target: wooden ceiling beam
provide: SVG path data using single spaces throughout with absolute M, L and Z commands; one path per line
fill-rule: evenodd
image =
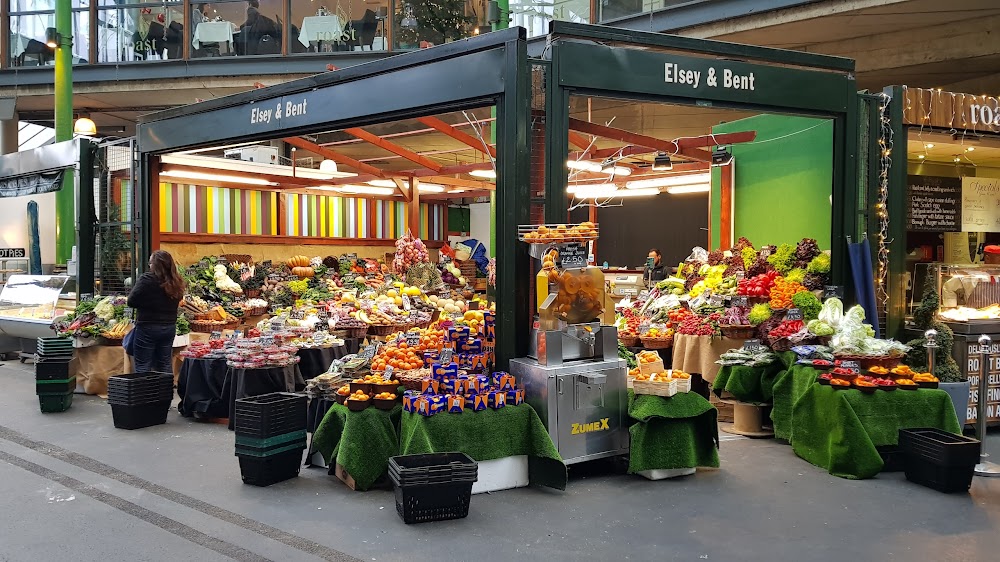
M 496 152 L 495 148 L 475 137 L 457 129 L 435 117 L 420 117 L 418 121 L 478 151 L 496 158 Z
M 347 128 L 344 132 L 419 165 L 439 173 L 442 167 L 442 165 L 426 157 L 398 145 L 360 128 Z
M 625 143 L 631 145 L 645 146 L 655 151 L 660 151 L 675 154 L 680 154 L 693 160 L 707 162 L 711 160 L 711 154 L 705 151 L 692 148 L 681 149 L 676 143 L 634 133 L 620 129 L 588 122 L 573 118 L 569 118 L 569 127 L 573 130 Z
M 593 144 L 591 140 L 584 135 L 571 130 L 568 133 L 568 139 L 571 144 L 583 150 L 587 150 Z
M 325 158 L 341 164 L 349 166 L 363 173 L 375 176 L 381 179 L 387 178 L 386 173 L 372 166 L 336 152 L 300 137 L 288 137 L 283 140 L 290 145 L 300 149 L 311 151 Z

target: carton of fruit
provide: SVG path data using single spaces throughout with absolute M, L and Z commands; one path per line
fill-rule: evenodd
M 487 392 L 491 386 L 491 378 L 485 375 L 480 375 L 470 379 L 469 391 L 468 394 L 478 394 Z
M 420 394 L 415 394 L 411 391 L 407 391 L 403 397 L 403 407 L 404 411 L 412 413 L 416 411 L 417 407 L 416 408 L 417 401 L 420 397 Z
M 459 342 L 457 348 L 460 353 L 477 354 L 482 353 L 482 340 L 470 338 L 469 339 L 463 340 Z
M 470 335 L 470 329 L 466 326 L 454 326 L 447 330 L 445 338 L 447 342 L 457 342 L 467 340 Z
M 482 411 L 488 409 L 488 394 L 479 394 L 474 396 L 474 400 L 472 404 L 473 411 Z
M 488 403 L 490 407 L 497 410 L 505 407 L 506 403 L 506 391 L 492 391 L 488 393 Z
M 652 362 L 642 363 L 639 364 L 640 373 L 647 375 L 651 375 L 657 373 L 666 371 L 663 361 L 658 359 Z
M 437 411 L 432 408 L 431 402 L 428 398 L 428 396 L 420 396 L 415 401 L 415 412 L 421 415 L 428 417 L 433 416 Z
M 440 389 L 444 392 L 451 394 L 459 394 L 463 395 L 469 392 L 470 382 L 467 377 L 458 377 L 460 378 L 446 380 L 440 385 Z
M 466 363 L 466 370 L 473 372 L 483 372 L 487 367 L 486 354 L 478 354 L 464 355 Z
M 461 395 L 447 395 L 447 408 L 450 413 L 460 413 L 464 412 L 465 402 L 465 397 Z
M 431 411 L 434 413 L 438 413 L 447 409 L 448 404 L 445 396 L 440 394 L 436 395 L 427 395 L 426 397 L 430 403 Z
M 453 362 L 447 365 L 443 365 L 439 363 L 432 363 L 432 377 L 437 380 L 441 380 L 457 378 L 459 367 L 456 363 Z
M 421 390 L 422 394 L 428 395 L 433 394 L 438 394 L 440 387 L 440 381 L 433 379 L 428 378 L 421 381 Z
M 522 389 L 515 390 L 511 390 L 507 392 L 506 403 L 509 405 L 519 405 L 523 403 L 525 398 L 525 391 Z
M 515 379 L 508 372 L 493 372 L 493 383 L 496 388 L 504 392 L 515 389 Z
M 425 368 L 431 368 L 434 363 L 438 361 L 438 353 L 436 352 L 429 351 L 423 353 L 423 357 L 424 363 Z

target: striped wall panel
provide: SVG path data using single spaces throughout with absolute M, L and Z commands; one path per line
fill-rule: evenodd
M 278 234 L 277 193 L 271 192 L 182 184 L 160 183 L 160 218 L 161 232 L 177 233 L 232 234 L 252 234 L 271 235 Z

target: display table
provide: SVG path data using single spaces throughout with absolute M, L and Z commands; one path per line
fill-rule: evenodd
M 735 366 L 723 366 L 716 375 L 713 385 L 713 390 L 717 396 L 721 398 L 723 391 L 727 392 L 740 402 L 759 404 L 772 402 L 773 394 L 773 388 L 776 377 L 785 370 L 784 363 L 777 361 L 770 365 L 759 367 Z
M 414 413 L 403 413 L 400 406 L 389 412 L 370 407 L 361 412 L 351 412 L 344 406 L 334 404 L 313 436 L 309 454 L 319 452 L 330 466 L 330 474 L 339 465 L 353 479 L 356 490 L 367 490 L 387 472 L 389 456 L 460 450 L 479 462 L 521 455 L 529 456 L 529 476 L 531 483 L 565 490 L 567 479 L 567 470 L 536 413 L 527 404 L 477 412 L 468 410 L 461 414 L 440 413 L 428 418 Z
M 707 382 L 713 383 L 720 367 L 716 362 L 722 354 L 734 348 L 742 347 L 745 340 L 721 337 L 699 336 L 680 334 L 675 334 L 674 339 L 672 362 L 672 368 L 681 370 L 688 373 L 700 373 Z
M 69 367 L 69 373 L 71 377 L 76 376 L 78 388 L 82 388 L 86 394 L 107 396 L 108 382 L 109 377 L 126 373 L 125 364 L 125 352 L 121 346 L 106 346 L 96 345 L 88 347 L 74 349 L 74 355 Z
M 920 389 L 915 391 L 897 390 L 889 392 L 878 391 L 868 396 L 855 389 L 835 390 L 829 386 L 813 383 L 792 406 L 791 445 L 797 455 L 815 465 L 827 469 L 830 474 L 843 478 L 860 479 L 873 477 L 883 469 L 883 461 L 875 447 L 894 445 L 898 443 L 898 430 L 906 428 L 936 428 L 955 433 L 961 432 L 950 396 L 943 390 Z
M 529 480 L 531 484 L 565 490 L 567 482 L 567 469 L 535 411 L 527 403 L 516 406 L 508 406 L 497 410 L 489 409 L 477 412 L 468 409 L 460 414 L 442 413 L 429 417 L 414 413 L 402 413 L 400 455 L 440 452 L 460 451 L 480 462 L 527 454 L 529 462 Z
M 229 418 L 229 397 L 232 392 L 230 378 L 226 376 L 228 368 L 225 359 L 198 359 L 188 358 L 183 360 L 177 387 L 178 394 L 181 398 L 177 408 L 184 417 L 215 418 Z
M 197 24 L 193 31 L 192 44 L 195 49 L 199 49 L 205 43 L 223 43 L 232 44 L 235 25 L 227 21 L 205 21 Z
M 316 430 L 311 441 L 308 458 L 318 451 L 329 466 L 329 474 L 334 474 L 338 465 L 353 478 L 357 490 L 366 491 L 388 471 L 388 459 L 399 454 L 399 431 L 402 406 L 397 406 L 390 412 L 371 407 L 359 412 L 350 412 L 344 405 L 334 404 L 329 410 Z
M 772 409 L 771 416 L 775 437 L 791 442 L 792 432 L 792 414 L 794 405 L 816 382 L 819 372 L 811 367 L 804 365 L 793 365 L 777 374 L 772 389 Z M 898 390 L 894 392 L 908 392 Z
M 347 355 L 347 349 L 345 345 L 340 345 L 331 347 L 317 348 L 300 348 L 297 354 L 300 358 L 299 369 L 304 379 L 310 379 L 327 372 L 334 360 L 339 359 Z
M 635 422 L 629 429 L 631 439 L 629 465 L 629 474 L 647 471 L 702 467 L 719 467 L 717 411 L 705 398 L 693 392 L 681 393 L 669 398 L 647 395 L 636 395 L 629 389 L 628 414 Z

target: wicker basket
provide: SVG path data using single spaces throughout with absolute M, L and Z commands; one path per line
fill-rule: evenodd
M 648 349 L 667 349 L 672 348 L 674 339 L 673 335 L 666 338 L 659 338 L 639 337 L 643 348 Z
M 348 328 L 341 330 L 337 330 L 338 332 L 342 331 L 344 333 L 343 337 L 355 339 L 363 339 L 367 334 L 370 326 L 363 326 L 361 327 L 352 328 Z
M 368 327 L 367 333 L 374 336 L 387 336 L 397 332 L 406 330 L 406 325 L 395 325 L 373 324 Z
M 260 289 L 249 289 L 245 291 L 245 296 L 250 299 L 255 298 L 259 298 L 261 293 Z
M 460 272 L 467 282 L 472 283 L 476 276 L 478 271 L 476 262 L 471 259 L 461 262 L 457 262 Z
M 220 256 L 226 260 L 231 263 L 238 263 L 253 264 L 253 259 L 251 255 L 237 254 L 224 254 Z
M 111 339 L 101 336 L 98 340 L 98 344 L 102 346 L 117 347 L 121 347 L 123 343 L 123 339 Z
M 676 380 L 668 383 L 635 380 L 633 383 L 633 389 L 636 395 L 645 394 L 666 397 L 674 396 L 678 392 Z
M 640 338 L 637 336 L 633 336 L 623 335 L 619 332 L 618 338 L 621 344 L 626 347 L 637 347 L 640 343 Z
M 720 329 L 723 335 L 724 336 L 731 339 L 752 339 L 756 331 L 756 327 L 751 325 L 721 325 Z
M 205 333 L 210 333 L 214 331 L 220 331 L 226 329 L 227 324 L 213 324 L 195 320 L 190 322 L 190 328 L 192 332 Z
M 799 344 L 792 343 L 789 339 L 785 338 L 780 338 L 772 340 L 771 341 L 769 337 L 769 344 L 773 352 L 785 352 L 790 351 L 792 347 L 794 347 Z

